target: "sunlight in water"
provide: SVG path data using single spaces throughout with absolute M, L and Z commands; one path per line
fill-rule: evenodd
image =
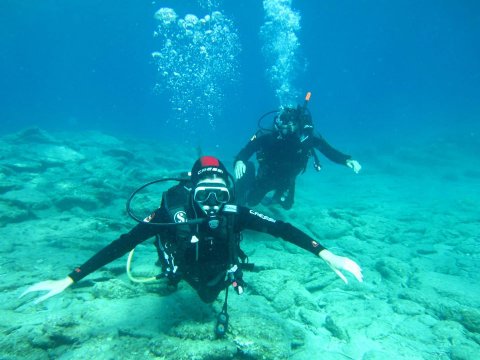
M 158 21 L 158 26 L 154 34 L 159 43 L 159 50 L 151 53 L 158 70 L 159 80 L 155 87 L 156 91 L 168 94 L 172 109 L 176 112 L 176 120 L 186 125 L 189 121 L 202 121 L 207 118 L 213 128 L 215 120 L 221 115 L 225 86 L 238 78 L 238 55 L 240 51 L 240 44 L 236 29 L 232 21 L 219 11 L 215 11 L 200 18 L 192 14 L 187 14 L 181 19 L 172 8 L 162 8 L 156 12 L 155 17 Z
M 271 82 L 280 105 L 293 105 L 300 94 L 300 90 L 296 89 L 293 83 L 300 70 L 301 61 L 299 58 L 298 52 L 300 45 L 297 34 L 301 28 L 300 23 L 301 17 L 299 13 L 291 8 L 292 0 L 264 0 L 263 4 L 265 15 L 265 21 L 260 30 L 260 35 L 264 44 L 262 49 L 268 65 L 267 74 Z

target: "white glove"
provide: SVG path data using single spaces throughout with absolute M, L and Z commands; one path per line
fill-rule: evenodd
M 240 160 L 238 160 L 235 165 L 235 176 L 237 180 L 241 178 L 245 173 L 246 171 L 246 166 L 244 162 Z
M 352 169 L 357 174 L 358 174 L 362 167 L 358 161 L 352 159 L 348 159 L 347 161 L 346 159 L 346 165 Z
M 346 257 L 338 256 L 325 249 L 318 254 L 330 267 L 345 283 L 348 283 L 348 280 L 340 270 L 347 271 L 354 275 L 359 282 L 363 282 L 363 277 L 360 266 L 354 261 Z
M 20 296 L 20 298 L 27 294 L 31 292 L 44 291 L 48 291 L 48 293 L 34 300 L 34 303 L 37 304 L 57 294 L 63 292 L 67 288 L 74 282 L 73 279 L 67 276 L 67 277 L 61 280 L 49 280 L 40 282 L 32 285 L 23 292 Z

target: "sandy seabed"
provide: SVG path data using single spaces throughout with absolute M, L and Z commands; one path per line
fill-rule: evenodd
M 29 285 L 42 280 L 62 278 L 100 249 L 135 225 L 126 214 L 125 201 L 136 187 L 157 178 L 175 175 L 190 168 L 196 156 L 195 150 L 142 142 L 137 139 L 119 139 L 102 133 L 48 133 L 39 129 L 28 129 L 0 138 L 0 304 L 0 359 L 340 359 L 436 359 L 475 360 L 480 353 L 480 277 L 478 270 L 480 255 L 480 172 L 477 168 L 480 146 L 471 139 L 431 139 L 397 147 L 358 149 L 356 157 L 364 167 L 359 175 L 325 160 L 323 170 L 317 174 L 311 169 L 298 179 L 296 201 L 293 209 L 287 212 L 275 206 L 258 206 L 256 210 L 291 223 L 310 233 L 334 253 L 355 259 L 362 267 L 365 280 L 361 283 L 350 277 L 345 285 L 321 259 L 279 239 L 253 232 L 245 232 L 242 247 L 255 265 L 254 271 L 244 274 L 248 286 L 245 295 L 229 295 L 230 331 L 224 339 L 216 340 L 213 331 L 216 316 L 223 304 L 223 293 L 213 305 L 203 304 L 185 282 L 175 292 L 163 283 L 132 284 L 125 274 L 125 257 L 102 268 L 63 293 L 38 305 L 32 305 L 33 296 L 18 297 Z M 153 275 L 159 273 L 154 247 L 148 241 L 137 248 L 133 269 L 136 274 Z M 145 198 L 161 197 L 159 189 Z

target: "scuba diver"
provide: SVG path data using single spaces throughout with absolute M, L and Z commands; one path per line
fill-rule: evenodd
M 314 167 L 318 172 L 322 169 L 315 148 L 331 161 L 348 166 L 357 174 L 361 169 L 359 162 L 329 145 L 323 137 L 314 133 L 312 118 L 307 106 L 311 95 L 308 92 L 303 106 L 291 107 L 285 107 L 277 111 L 271 111 L 263 115 L 259 120 L 260 130 L 252 137 L 248 143 L 237 155 L 235 159 L 234 171 L 237 182 L 237 200 L 240 205 L 254 206 L 261 202 L 269 191 L 275 191 L 273 197 L 270 202 L 278 203 L 285 209 L 290 209 L 294 204 L 295 185 L 296 177 L 301 173 L 305 172 L 309 157 L 314 157 Z M 272 113 L 276 113 L 272 130 L 260 127 L 261 120 Z M 255 166 L 249 159 L 255 152 L 258 164 L 258 170 L 255 176 Z M 264 200 L 264 205 L 269 203 Z
M 31 286 L 23 292 L 22 296 L 32 292 L 48 291 L 33 302 L 39 303 L 59 293 L 98 269 L 131 251 L 139 244 L 152 237 L 157 236 L 157 245 L 162 261 L 162 272 L 156 279 L 166 279 L 171 285 L 175 285 L 183 279 L 195 289 L 201 300 L 211 304 L 225 288 L 225 300 L 222 311 L 218 314 L 215 332 L 218 337 L 223 336 L 227 330 L 228 322 L 227 301 L 230 284 L 238 294 L 242 294 L 245 286 L 242 270 L 249 266 L 248 259 L 239 246 L 242 230 L 249 229 L 280 237 L 322 258 L 344 282 L 348 282 L 342 271 L 350 272 L 360 283 L 364 279 L 359 264 L 348 258 L 335 255 L 310 236 L 288 223 L 274 219 L 245 207 L 234 205 L 234 182 L 224 166 L 217 158 L 210 156 L 203 156 L 194 163 L 190 176 L 179 180 L 178 184 L 171 187 L 163 193 L 160 207 L 143 220 L 138 218 L 131 212 L 130 203 L 133 196 L 141 189 L 152 183 L 146 184 L 134 192 L 127 203 L 127 210 L 132 217 L 139 222 L 134 228 L 99 251 L 82 265 L 77 267 L 65 279 L 43 281 Z M 173 179 L 161 179 L 156 182 Z

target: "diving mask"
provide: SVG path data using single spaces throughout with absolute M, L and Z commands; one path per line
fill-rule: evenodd
M 211 217 L 219 213 L 221 207 L 225 204 L 231 199 L 230 192 L 224 180 L 220 178 L 215 178 L 213 179 L 207 179 L 199 182 L 194 189 L 193 195 L 193 199 L 207 216 Z
M 230 193 L 227 187 L 220 187 L 216 185 L 211 186 L 210 184 L 204 184 L 206 185 L 201 184 L 195 188 L 194 193 L 194 200 L 199 203 L 215 203 L 215 202 L 223 204 L 227 203 L 230 199 Z
M 280 113 L 275 119 L 275 127 L 280 134 L 284 136 L 291 134 L 296 133 L 298 129 L 298 115 L 296 110 L 292 108 L 284 108 Z

